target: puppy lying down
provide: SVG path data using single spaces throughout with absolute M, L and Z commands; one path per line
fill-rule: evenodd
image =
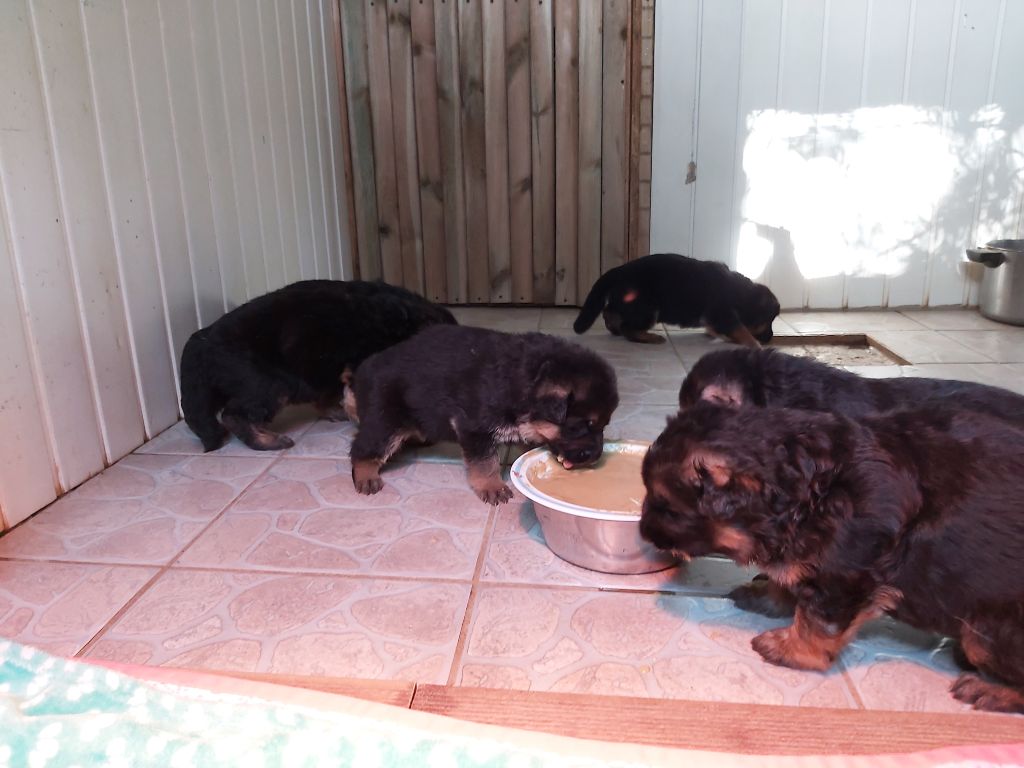
M 497 448 L 500 443 L 515 442 L 548 446 L 568 468 L 595 463 L 602 454 L 604 429 L 618 403 L 616 376 L 610 365 L 592 351 L 562 339 L 538 333 L 510 334 L 470 327 L 435 326 L 364 361 L 345 397 L 345 409 L 359 428 L 351 448 L 353 482 L 358 492 L 371 495 L 382 488 L 380 468 L 408 439 L 425 442 L 454 441 L 460 445 L 467 466 L 469 483 L 481 500 L 491 504 L 507 502 L 513 494 L 501 479 Z
M 992 415 L 1024 428 L 1024 396 L 996 387 L 962 381 L 916 377 L 870 379 L 814 360 L 769 349 L 730 348 L 707 353 L 699 359 L 685 379 L 679 393 L 680 408 L 685 409 L 702 400 L 734 405 L 778 406 L 837 413 L 853 418 L 925 402 L 933 402 L 939 407 L 951 406 Z
M 753 647 L 768 662 L 801 669 L 827 670 L 864 622 L 886 613 L 915 627 L 958 638 L 964 657 L 984 676 L 963 674 L 950 689 L 955 697 L 979 709 L 1024 713 L 1024 447 L 1024 432 L 991 416 L 963 410 L 927 406 L 865 417 L 858 423 L 839 415 L 770 407 L 736 409 L 703 402 L 675 416 L 644 458 L 643 477 L 647 494 L 640 524 L 641 534 L 657 546 L 689 557 L 717 553 L 761 569 L 771 582 L 793 596 L 796 612 L 791 626 L 766 632 L 753 639 Z

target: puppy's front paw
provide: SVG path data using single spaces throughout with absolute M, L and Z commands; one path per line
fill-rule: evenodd
M 969 705 L 978 710 L 998 712 L 1017 713 L 1024 713 L 1024 695 L 1008 687 L 983 680 L 975 675 L 963 674 L 953 683 L 950 690 L 954 698 Z
M 474 489 L 481 500 L 490 505 L 497 505 L 506 503 L 512 498 L 513 494 L 512 490 L 506 485 L 499 481 L 496 485 Z
M 379 477 L 365 478 L 358 480 L 354 480 L 354 485 L 357 492 L 363 495 L 372 495 L 378 493 L 383 487 L 382 479 Z
M 794 641 L 792 629 L 787 627 L 767 631 L 753 638 L 751 642 L 752 647 L 764 660 L 776 665 L 805 670 L 826 671 L 831 665 L 831 661 L 827 656 L 799 641 Z
M 378 493 L 383 487 L 383 483 L 379 473 L 379 465 L 376 461 L 358 460 L 353 463 L 352 473 L 353 485 L 358 493 L 364 495 L 372 495 Z
M 782 588 L 774 584 L 761 574 L 747 584 L 735 588 L 728 595 L 735 605 L 743 610 L 774 618 L 783 618 L 793 616 L 795 609 L 795 604 L 791 595 Z

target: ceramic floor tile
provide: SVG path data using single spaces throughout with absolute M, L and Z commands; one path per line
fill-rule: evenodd
M 735 345 L 717 338 L 709 336 L 700 331 L 689 330 L 682 332 L 669 332 L 669 338 L 678 356 L 686 368 L 691 368 L 704 354 L 713 351 L 735 347 Z
M 57 501 L 0 539 L 0 557 L 144 564 L 164 564 L 168 562 L 273 462 L 274 458 L 241 458 L 214 456 L 136 455 L 129 456 Z
M 809 312 L 787 312 L 782 314 L 782 319 L 800 334 L 854 334 L 872 331 L 920 331 L 924 328 L 912 318 L 894 311 L 811 311 Z
M 256 451 L 247 447 L 233 436 L 219 449 L 206 455 L 201 443 L 184 422 L 180 421 L 139 448 L 135 453 L 140 453 L 230 456 L 246 457 L 278 455 L 280 451 Z M 302 436 L 317 420 L 316 414 L 310 407 L 285 408 L 271 426 L 273 430 L 288 434 L 296 443 L 300 442 Z
M 988 319 L 982 316 L 977 309 L 963 309 L 931 310 L 902 310 L 901 314 L 930 329 L 943 331 L 950 330 L 996 330 L 1008 328 L 1007 326 Z
M 678 413 L 678 388 L 677 386 L 676 397 L 670 404 L 649 406 L 626 403 L 621 404 L 614 413 L 611 421 L 605 431 L 606 440 L 634 439 L 653 442 L 665 428 L 668 418 Z
M 541 315 L 541 308 L 518 308 L 514 307 L 500 308 L 478 307 L 449 307 L 460 325 L 480 327 L 507 332 L 516 333 L 539 330 Z
M 575 308 L 542 308 L 540 319 L 540 330 L 545 332 L 550 331 L 568 331 L 572 329 L 574 321 L 578 315 L 580 310 Z M 600 320 L 595 324 L 601 324 Z
M 601 694 L 834 707 L 855 707 L 839 667 L 827 674 L 800 672 L 767 664 L 749 647 L 752 636 L 781 623 L 738 611 L 726 600 L 674 595 L 482 586 L 478 591 L 463 653 L 457 664 L 457 685 Z
M 83 564 L 0 561 L 0 637 L 41 648 L 56 655 L 71 656 L 77 653 L 127 602 L 157 572 L 157 568 L 87 565 Z
M 952 698 L 948 689 L 961 672 L 953 660 L 950 641 L 887 619 L 866 624 L 857 638 L 842 654 L 849 676 L 865 706 L 870 709 L 962 713 L 976 711 Z
M 361 496 L 354 491 L 347 460 L 282 459 L 184 553 L 179 563 L 191 566 L 265 570 L 371 574 L 375 576 L 418 576 L 469 579 L 473 576 L 490 510 L 470 491 L 462 465 L 421 462 L 384 468 L 384 490 L 373 496 Z
M 649 574 L 627 575 L 606 574 L 582 568 L 562 560 L 547 547 L 540 524 L 534 513 L 532 504 L 517 493 L 512 502 L 498 509 L 480 577 L 481 581 L 541 585 L 565 585 L 609 589 L 658 591 L 723 596 L 733 588 L 750 580 L 757 571 L 737 567 L 729 561 L 716 558 L 699 558 L 683 568 L 676 567 Z
M 885 330 L 869 332 L 870 337 L 910 364 L 933 363 L 959 363 L 992 362 L 987 356 L 938 332 L 932 331 L 896 331 Z
M 429 683 L 446 682 L 471 588 L 466 584 L 349 579 L 339 577 L 217 572 L 170 569 L 86 652 L 86 657 L 136 664 L 309 675 L 406 680 Z
M 1024 328 L 985 330 L 943 331 L 944 335 L 963 345 L 980 353 L 998 363 L 1024 363 Z

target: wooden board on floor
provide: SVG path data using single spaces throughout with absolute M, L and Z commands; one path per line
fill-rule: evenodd
M 411 682 L 386 680 L 370 680 L 317 676 L 311 676 L 235 671 L 219 671 L 195 669 L 189 671 L 198 674 L 211 674 L 258 682 L 306 689 L 352 697 L 405 708 L 410 708 L 416 685 Z
M 962 715 L 871 711 L 666 700 L 418 685 L 410 708 L 470 721 L 533 730 L 575 737 L 619 742 L 624 741 L 659 746 L 754 754 L 874 754 L 916 751 L 957 745 L 1014 743 L 1021 741 L 1024 725 L 1022 717 L 980 714 Z

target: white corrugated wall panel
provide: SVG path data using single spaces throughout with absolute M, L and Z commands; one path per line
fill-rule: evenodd
M 351 274 L 341 146 L 333 22 L 337 17 L 333 0 L 189 0 L 93 0 L 87 4 L 52 0 L 13 0 L 0 4 L 0 298 L 0 519 L 7 529 L 178 420 L 178 366 L 182 346 L 193 331 L 250 298 L 303 277 L 344 277 Z
M 1024 90 L 1019 85 L 1024 14 L 1014 0 L 691 0 L 656 3 L 656 24 L 651 237 L 652 250 L 689 253 L 698 258 L 724 261 L 771 286 L 787 309 L 966 304 L 976 302 L 977 273 L 964 262 L 964 248 L 995 237 L 1021 237 L 1024 192 L 1019 156 L 1024 137 Z M 687 162 L 696 161 L 696 180 L 687 182 Z

